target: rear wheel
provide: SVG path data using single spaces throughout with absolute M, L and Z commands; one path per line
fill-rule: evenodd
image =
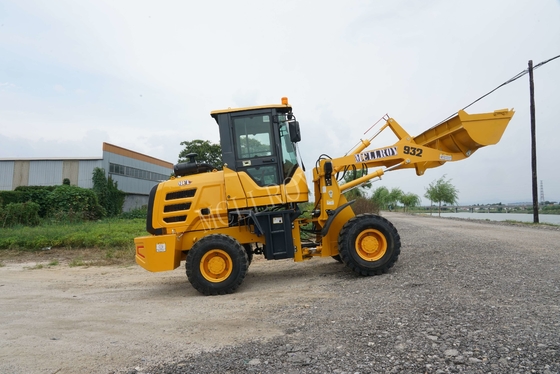
M 192 286 L 204 295 L 213 295 L 233 293 L 239 287 L 243 281 L 247 272 L 248 266 L 247 254 L 244 248 L 235 240 L 228 236 L 220 234 L 213 234 L 205 237 L 195 243 L 187 255 L 186 264 L 186 274 Z
M 377 275 L 385 272 L 392 267 L 397 260 L 400 253 L 400 237 L 396 229 L 389 221 L 382 217 L 371 214 L 363 214 L 350 219 L 343 227 L 340 233 L 338 243 L 340 256 L 343 262 L 355 272 L 361 275 Z

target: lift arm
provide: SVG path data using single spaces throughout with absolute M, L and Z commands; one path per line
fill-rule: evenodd
M 469 157 L 480 147 L 497 144 L 514 114 L 514 110 L 502 109 L 490 113 L 476 114 L 468 114 L 461 110 L 456 115 L 415 137 L 410 136 L 393 118 L 386 117 L 383 127 L 369 140 L 362 140 L 360 144 L 345 156 L 332 159 L 322 159 L 313 171 L 314 190 L 318 216 L 314 219 L 322 229 L 327 225 L 340 226 L 336 221 L 345 222 L 353 216 L 342 193 L 370 180 L 381 176 L 388 171 L 410 168 L 415 168 L 417 175 L 423 175 L 426 169 L 438 167 L 449 161 L 458 161 Z M 387 128 L 391 129 L 399 140 L 391 146 L 367 150 L 372 140 Z M 337 173 L 361 168 L 366 169 L 377 168 L 372 172 L 355 180 L 339 185 L 336 179 Z M 323 246 L 336 247 L 336 236 L 330 233 L 323 233 Z M 333 221 L 333 215 L 341 217 Z
M 382 175 L 387 171 L 409 168 L 416 168 L 416 175 L 423 175 L 426 169 L 437 167 L 442 165 L 449 161 L 458 161 L 469 157 L 479 148 L 498 143 L 514 113 L 513 110 L 504 109 L 482 114 L 468 114 L 461 110 L 453 117 L 433 127 L 413 138 L 392 118 L 387 118 L 382 128 L 369 140 L 364 140 L 346 156 L 330 160 L 335 173 L 354 168 L 368 168 L 385 167 L 340 186 L 342 192 Z M 399 140 L 392 146 L 363 151 L 370 145 L 372 140 L 386 128 L 390 128 Z

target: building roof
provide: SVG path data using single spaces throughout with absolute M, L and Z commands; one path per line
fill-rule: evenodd
M 141 161 L 146 162 L 171 169 L 173 169 L 174 165 L 173 163 L 169 162 L 121 147 L 109 143 L 103 142 L 103 151 L 112 153 L 127 157 Z M 20 157 L 16 158 L 0 158 L 0 161 L 87 161 L 102 160 L 104 157 Z
M 174 165 L 172 163 L 159 159 L 137 152 L 133 151 L 114 145 L 104 142 L 103 145 L 103 151 L 109 152 L 141 161 L 150 163 L 164 167 L 168 168 L 173 169 Z

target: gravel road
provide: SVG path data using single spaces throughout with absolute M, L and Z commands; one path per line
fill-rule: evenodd
M 0 373 L 71 373 L 88 371 L 102 373 L 453 373 L 560 373 L 560 230 L 556 227 L 534 227 L 406 215 L 401 213 L 383 213 L 399 230 L 403 244 L 400 259 L 390 273 L 373 277 L 359 277 L 332 259 L 318 259 L 296 264 L 291 261 L 257 261 L 252 264 L 245 282 L 234 295 L 201 297 L 187 282 L 182 268 L 170 273 L 151 274 L 135 267 L 125 269 L 103 268 L 76 269 L 71 268 L 24 270 L 12 264 L 0 269 Z M 40 303 L 33 308 L 33 298 Z

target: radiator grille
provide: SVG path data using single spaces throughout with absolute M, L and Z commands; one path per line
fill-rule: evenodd
M 187 198 L 194 197 L 194 196 L 196 192 L 196 187 L 195 189 L 183 190 L 181 191 L 168 193 L 166 196 L 166 200 L 173 200 Z
M 186 221 L 187 217 L 186 215 L 179 215 L 181 216 L 167 217 L 163 219 L 166 223 L 184 222 Z
M 164 208 L 164 212 L 166 213 L 170 212 L 174 212 L 186 210 L 189 210 L 191 206 L 191 204 L 189 201 L 188 203 L 174 204 L 165 206 Z

